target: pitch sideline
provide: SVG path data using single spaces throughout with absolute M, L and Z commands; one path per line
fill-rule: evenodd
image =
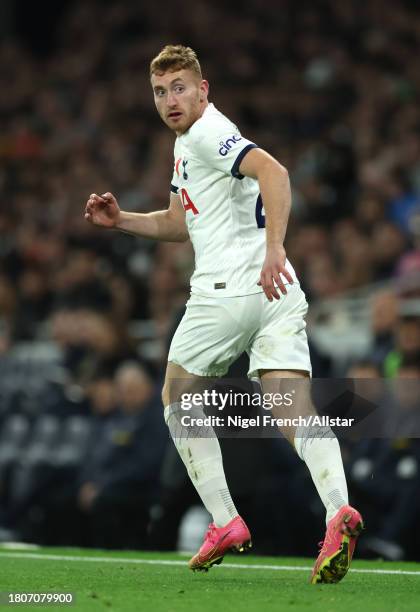
M 59 555 L 16 552 L 6 552 L 0 551 L 0 558 L 4 557 L 9 558 L 28 558 L 38 560 L 67 561 L 76 561 L 108 563 L 120 563 L 152 565 L 181 566 L 187 567 L 185 561 L 156 559 L 143 559 L 93 556 L 95 557 L 83 556 Z M 219 566 L 214 566 L 217 570 L 225 568 L 229 569 L 258 570 L 287 571 L 311 571 L 313 567 L 301 566 L 253 564 L 239 564 L 226 562 Z M 348 570 L 352 573 L 382 574 L 389 575 L 411 575 L 420 576 L 420 571 L 408 570 L 363 569 L 361 567 Z

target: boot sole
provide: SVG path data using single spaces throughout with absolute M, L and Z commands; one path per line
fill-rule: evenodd
M 364 528 L 363 521 L 359 521 L 353 529 L 351 529 L 351 535 L 343 535 L 342 545 L 338 551 L 333 555 L 325 560 L 319 569 L 316 575 L 311 578 L 311 584 L 328 583 L 337 583 L 342 580 L 347 573 L 350 566 L 349 551 L 350 537 L 358 537 Z

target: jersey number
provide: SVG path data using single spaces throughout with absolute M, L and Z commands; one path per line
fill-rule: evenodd
M 181 188 L 180 190 L 180 194 L 182 205 L 185 211 L 192 210 L 193 214 L 195 215 L 199 214 L 199 212 L 194 204 L 190 198 L 185 188 Z
M 256 209 L 255 213 L 257 225 L 258 228 L 265 228 L 265 216 L 264 212 L 262 199 L 261 194 L 260 194 L 257 199 L 256 205 Z

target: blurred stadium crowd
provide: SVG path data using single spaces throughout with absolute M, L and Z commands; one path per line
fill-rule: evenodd
M 312 306 L 363 291 L 368 315 L 368 343 L 363 353 L 339 362 L 313 342 L 314 377 L 420 378 L 420 11 L 417 1 L 283 2 L 186 0 L 182 5 L 126 2 L 65 2 L 47 49 L 19 35 L 5 36 L 0 43 L 0 530 L 0 538 L 18 537 L 35 542 L 110 547 L 175 548 L 181 516 L 197 501 L 167 437 L 159 395 L 168 343 L 188 295 L 193 259 L 190 244 L 157 244 L 88 226 L 82 215 L 89 193 L 112 191 L 124 210 L 147 211 L 167 207 L 172 168 L 173 136 L 162 126 L 154 108 L 148 76 L 148 63 L 164 44 L 182 42 L 197 50 L 215 105 L 237 123 L 244 135 L 264 147 L 288 168 L 293 186 L 293 211 L 286 248 Z M 222 440 L 231 490 L 254 532 L 258 552 L 313 555 L 317 532 L 322 533 L 322 511 L 305 468 L 281 440 Z M 344 446 L 351 498 L 365 513 L 369 529 L 364 554 L 418 559 L 418 544 L 411 530 L 420 507 L 419 439 L 402 437 L 390 440 L 365 440 Z M 299 526 L 284 533 L 284 520 Z M 244 374 L 239 361 L 232 374 Z

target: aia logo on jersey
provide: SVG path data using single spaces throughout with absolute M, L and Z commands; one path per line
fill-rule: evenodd
M 188 180 L 188 175 L 186 171 L 186 165 L 188 164 L 188 160 L 182 160 L 182 158 L 178 158 L 175 165 L 175 169 L 177 176 L 180 176 L 180 164 L 182 163 L 183 170 L 182 171 L 182 175 L 184 180 Z
M 224 142 L 222 141 L 219 143 L 220 145 L 219 151 L 218 151 L 221 156 L 226 156 L 232 147 L 233 146 L 243 138 L 238 134 L 229 138 Z
M 181 200 L 182 205 L 185 211 L 186 212 L 190 210 L 191 210 L 194 215 L 198 215 L 200 213 L 191 199 L 186 189 L 182 187 L 179 191 L 179 193 Z

